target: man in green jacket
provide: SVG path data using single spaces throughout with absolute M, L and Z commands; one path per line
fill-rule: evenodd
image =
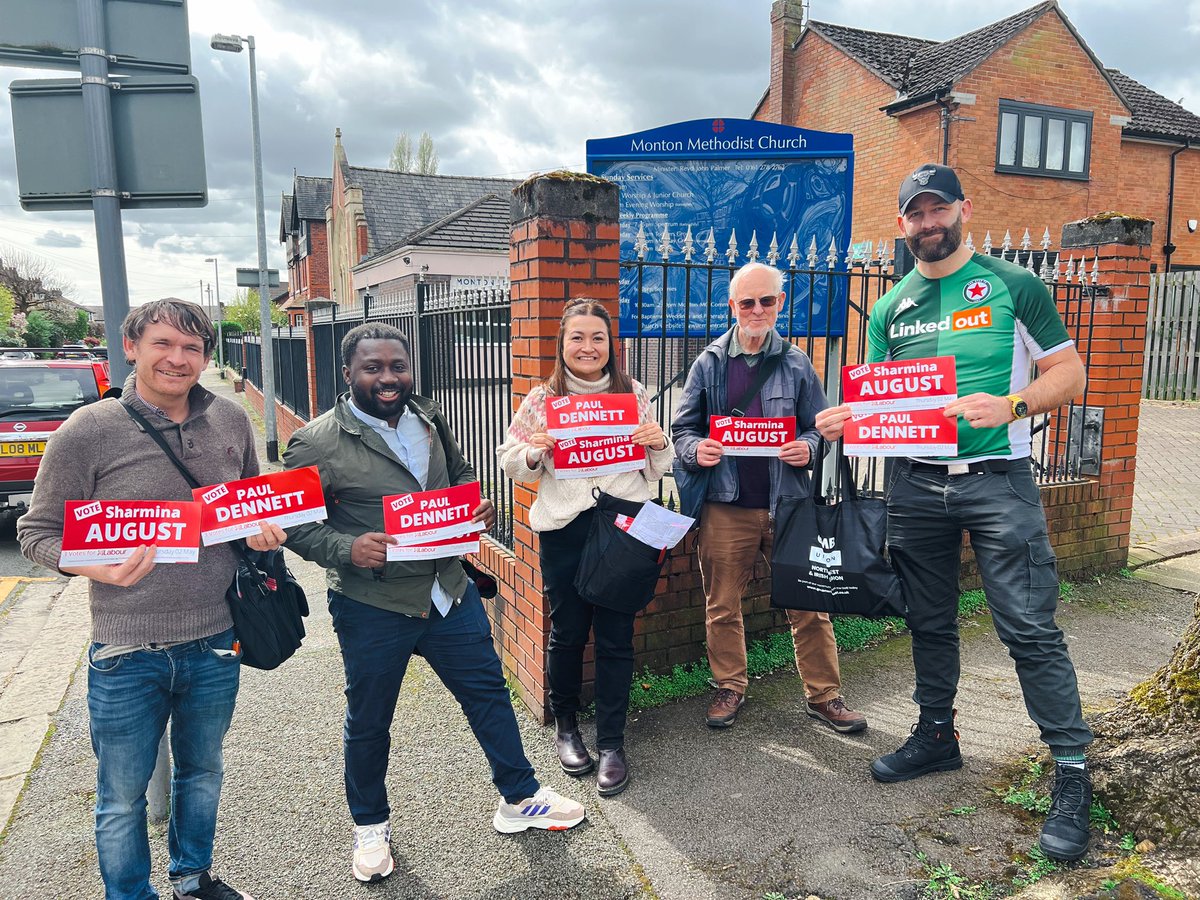
M 402 331 L 388 325 L 368 322 L 351 330 L 342 341 L 343 375 L 350 390 L 331 409 L 294 434 L 283 457 L 288 469 L 313 465 L 319 468 L 329 519 L 289 529 L 289 548 L 326 568 L 330 611 L 343 655 L 347 703 L 344 732 L 345 790 L 356 830 L 352 872 L 361 882 L 377 881 L 391 874 L 389 808 L 385 783 L 393 715 L 408 661 L 413 652 L 423 656 L 460 704 L 490 764 L 494 782 L 502 797 L 492 825 L 506 834 L 533 828 L 564 831 L 585 818 L 583 806 L 540 785 L 525 755 L 503 672 L 492 642 L 490 625 L 476 585 L 469 581 L 458 558 L 388 562 L 386 546 L 397 542 L 384 531 L 382 497 L 476 482 L 473 466 L 465 460 L 436 402 L 414 395 L 409 343 Z M 490 499 L 475 509 L 474 519 L 490 527 L 496 516 Z

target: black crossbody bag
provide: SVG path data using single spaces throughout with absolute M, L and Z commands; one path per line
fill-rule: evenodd
M 242 663 L 253 668 L 271 671 L 292 656 L 301 645 L 306 633 L 303 620 L 310 612 L 304 591 L 287 568 L 282 548 L 257 552 L 238 540 L 230 542 L 239 559 L 237 570 L 225 594 L 242 654 Z M 126 411 L 156 443 L 192 488 L 203 487 L 171 449 L 159 432 L 135 409 L 123 402 Z

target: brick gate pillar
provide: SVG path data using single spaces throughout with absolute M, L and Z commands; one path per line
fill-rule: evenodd
M 1084 294 L 1083 322 L 1091 314 L 1093 325 L 1089 339 L 1086 329 L 1080 335 L 1078 350 L 1088 365 L 1088 406 L 1104 408 L 1100 475 L 1098 481 L 1100 502 L 1091 507 L 1093 521 L 1085 523 L 1091 536 L 1082 555 L 1087 561 L 1086 570 L 1112 570 L 1126 565 L 1129 550 L 1149 289 L 1152 222 L 1122 216 L 1103 220 L 1087 219 L 1064 225 L 1061 244 L 1064 255 L 1080 257 L 1089 277 L 1098 260 L 1097 290 L 1092 298 Z
M 513 389 L 513 411 L 531 390 L 551 375 L 559 323 L 566 300 L 587 297 L 603 301 L 616 323 L 619 273 L 618 190 L 616 184 L 581 173 L 558 172 L 531 178 L 514 191 L 511 207 L 512 227 L 510 253 Z M 510 585 L 504 585 L 495 613 L 502 659 L 522 700 L 544 722 L 549 720 L 545 657 L 549 628 L 548 605 L 543 595 L 536 536 L 529 527 L 529 511 L 536 495 L 531 486 L 514 486 L 514 557 Z

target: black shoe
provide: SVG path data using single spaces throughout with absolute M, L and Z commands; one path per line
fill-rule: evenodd
M 618 794 L 627 787 L 629 780 L 629 772 L 627 760 L 623 748 L 617 748 L 612 750 L 600 750 L 599 766 L 597 777 L 597 791 L 600 796 L 607 797 Z
M 871 764 L 871 773 L 876 780 L 889 783 L 909 780 L 933 772 L 960 769 L 962 764 L 958 735 L 951 722 L 938 724 L 923 717 L 912 727 L 910 738 L 896 751 L 874 760 Z
M 199 887 L 186 894 L 180 893 L 178 889 L 173 891 L 176 900 L 254 900 L 249 895 L 232 888 L 217 878 L 211 877 L 210 873 L 204 873 L 201 877 Z
M 585 745 L 577 725 L 577 719 L 575 714 L 556 718 L 556 727 L 555 746 L 562 770 L 567 774 L 573 776 L 581 776 L 591 772 L 596 765 Z
M 1090 838 L 1090 808 L 1093 794 L 1090 776 L 1085 768 L 1058 763 L 1056 767 L 1056 774 L 1052 794 L 1052 803 L 1040 836 L 1039 845 L 1046 856 L 1059 861 L 1073 861 L 1082 857 L 1087 851 Z

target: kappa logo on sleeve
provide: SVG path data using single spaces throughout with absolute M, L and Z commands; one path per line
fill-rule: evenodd
M 571 400 L 569 396 L 565 396 L 556 399 L 551 402 L 551 409 L 558 410 L 570 404 Z
M 85 506 L 80 507 L 75 510 L 75 516 L 77 521 L 92 517 L 102 512 L 103 507 L 101 502 L 97 501 Z
M 727 427 L 732 424 L 732 417 L 727 416 L 715 420 L 714 423 L 716 427 L 721 428 Z
M 918 304 L 910 297 L 905 297 L 897 304 L 897 314 L 911 308 L 915 308 Z
M 412 494 L 408 494 L 398 498 L 392 502 L 391 507 L 394 512 L 405 508 L 411 505 L 414 501 Z
M 217 500 L 225 496 L 230 492 L 225 484 L 221 484 L 214 487 L 202 495 L 201 499 L 206 504 L 211 504 Z

